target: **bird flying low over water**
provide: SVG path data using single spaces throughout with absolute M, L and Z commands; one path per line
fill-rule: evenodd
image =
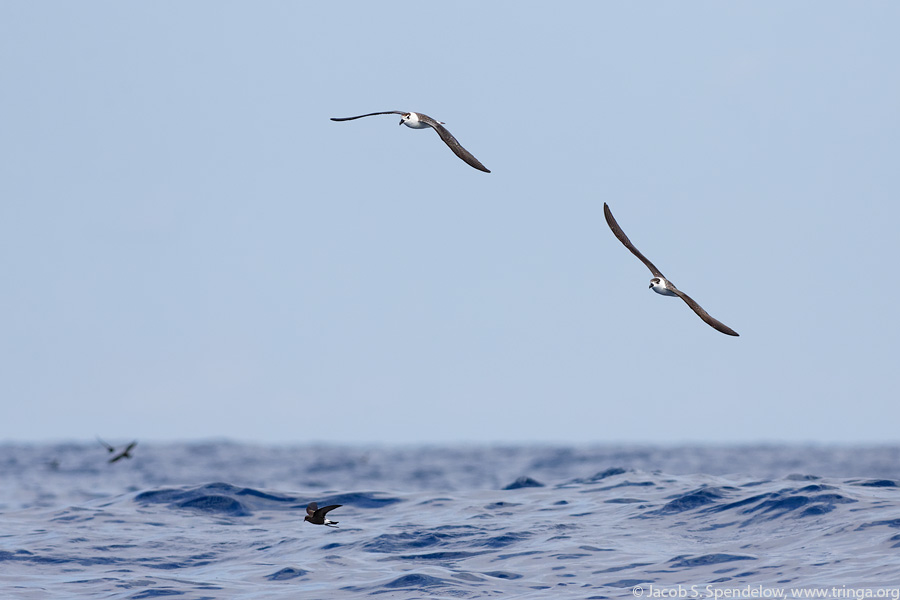
M 336 526 L 338 522 L 329 520 L 325 516 L 328 512 L 343 505 L 330 505 L 319 509 L 316 502 L 310 502 L 307 507 L 306 511 L 308 513 L 304 520 L 316 525 Z
M 123 458 L 132 459 L 131 450 L 137 445 L 137 441 L 131 442 L 124 450 L 117 452 L 115 448 L 98 437 L 98 442 L 106 448 L 108 452 L 115 455 L 109 459 L 108 463 L 114 463 Z
M 385 111 L 344 118 L 331 118 L 332 121 L 348 121 L 370 116 L 389 114 L 401 115 L 400 125 L 404 125 L 416 129 L 433 128 L 452 151 L 461 159 L 474 168 L 487 173 L 491 172 L 456 140 L 454 136 L 445 128 L 443 123 L 421 113 L 397 111 Z
M 604 202 L 604 214 L 609 227 L 622 244 L 627 248 L 648 267 L 654 276 L 650 281 L 650 288 L 660 294 L 668 296 L 678 296 L 705 322 L 720 332 L 732 336 L 738 336 L 739 334 L 711 316 L 698 304 L 686 294 L 677 289 L 673 283 L 666 279 L 663 275 L 630 241 L 614 218 L 607 204 Z

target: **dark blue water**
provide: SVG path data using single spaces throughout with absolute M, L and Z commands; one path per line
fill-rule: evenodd
M 785 594 L 824 589 L 849 597 L 861 590 L 896 598 L 900 593 L 900 447 L 596 447 L 287 447 L 224 443 L 137 445 L 133 459 L 107 465 L 106 451 L 94 442 L 60 445 L 0 445 L 0 598 L 491 598 L 633 598 L 636 585 L 643 597 L 714 597 L 715 593 Z M 328 515 L 340 528 L 317 527 L 303 521 L 307 502 L 344 505 Z

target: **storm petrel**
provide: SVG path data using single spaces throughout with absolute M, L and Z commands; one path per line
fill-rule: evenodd
M 128 445 L 125 449 L 117 453 L 116 449 L 98 437 L 97 440 L 111 453 L 116 454 L 107 462 L 114 463 L 123 458 L 132 458 L 131 451 L 136 445 L 138 441 L 134 441 Z
M 474 168 L 487 173 L 491 172 L 456 140 L 454 136 L 445 128 L 443 123 L 421 113 L 397 111 L 385 111 L 344 118 L 331 118 L 332 121 L 347 121 L 375 115 L 392 114 L 401 115 L 400 125 L 404 125 L 416 129 L 433 128 L 448 147 L 461 159 Z
M 604 213 L 607 223 L 614 234 L 619 240 L 627 248 L 648 267 L 654 276 L 650 281 L 650 288 L 660 294 L 668 296 L 678 296 L 705 322 L 720 332 L 732 336 L 738 336 L 739 334 L 711 316 L 698 304 L 686 294 L 676 288 L 674 284 L 665 278 L 661 272 L 633 245 L 614 218 L 607 204 L 604 202 Z
M 313 524 L 331 526 L 336 526 L 338 522 L 327 519 L 325 515 L 332 510 L 342 506 L 343 505 L 330 505 L 319 509 L 316 502 L 310 502 L 306 510 L 308 515 L 303 519 Z

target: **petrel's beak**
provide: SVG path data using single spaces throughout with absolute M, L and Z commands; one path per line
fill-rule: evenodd
M 404 121 L 402 118 L 399 123 L 398 124 L 398 125 L 402 125 L 404 122 Z
M 649 285 L 649 289 L 652 289 L 653 288 L 653 284 L 652 283 Z

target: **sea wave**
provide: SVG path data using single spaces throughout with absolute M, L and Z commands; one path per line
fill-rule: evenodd
M 629 464 L 585 465 L 575 451 L 542 461 L 532 461 L 531 448 L 515 464 L 533 470 L 513 475 L 507 464 L 496 470 L 510 474 L 505 482 L 495 473 L 490 486 L 455 489 L 470 466 L 460 456 L 472 457 L 470 450 L 435 454 L 430 471 L 454 483 L 441 489 L 398 490 L 411 470 L 401 459 L 397 472 L 380 476 L 381 485 L 367 488 L 304 485 L 308 472 L 297 475 L 298 485 L 248 485 L 245 481 L 263 475 L 275 481 L 284 475 L 276 469 L 260 472 L 267 459 L 280 466 L 281 449 L 245 448 L 244 464 L 253 468 L 253 476 L 235 469 L 235 480 L 178 483 L 137 454 L 131 463 L 67 473 L 33 465 L 25 500 L 43 486 L 42 501 L 3 509 L 4 533 L 0 540 L 0 585 L 5 597 L 204 598 L 354 598 L 363 596 L 480 598 L 500 595 L 527 598 L 581 598 L 632 597 L 633 589 L 736 588 L 748 585 L 806 588 L 827 585 L 874 588 L 892 584 L 900 565 L 900 506 L 897 480 L 882 474 L 841 477 L 804 473 L 770 477 L 647 470 Z M 328 515 L 340 524 L 336 529 L 303 522 L 307 502 L 343 505 Z M 197 472 L 212 472 L 229 448 L 191 454 Z M 333 460 L 336 482 L 361 469 L 350 459 L 364 454 L 349 448 L 343 460 Z M 103 478 L 103 489 L 125 484 L 116 494 L 86 489 L 92 477 Z M 497 464 L 498 456 L 486 448 L 479 459 Z M 15 461 L 19 480 L 26 478 L 26 463 Z M 368 450 L 368 462 L 382 463 L 378 450 Z M 423 465 L 422 453 L 404 459 Z

